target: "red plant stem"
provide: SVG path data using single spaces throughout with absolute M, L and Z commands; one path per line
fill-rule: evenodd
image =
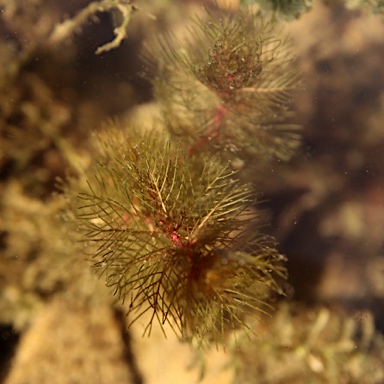
M 209 141 L 218 137 L 219 135 L 219 128 L 224 117 L 228 111 L 227 107 L 223 104 L 220 104 L 216 109 L 216 113 L 213 118 L 213 124 L 212 128 L 208 129 L 206 133 L 201 137 L 198 139 L 194 146 L 190 149 L 189 154 L 188 152 L 189 157 L 193 156 L 197 151 L 200 148 Z

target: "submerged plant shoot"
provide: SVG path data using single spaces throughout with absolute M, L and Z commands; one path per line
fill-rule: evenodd
M 80 230 L 89 245 L 87 252 L 93 258 L 95 266 L 120 300 L 128 301 L 132 322 L 148 311 L 151 318 L 145 329 L 145 333 L 150 333 L 153 321 L 170 324 L 183 339 L 196 339 L 200 342 L 212 341 L 216 343 L 224 341 L 226 332 L 245 325 L 244 314 L 270 311 L 268 298 L 272 291 L 282 293 L 276 279 L 285 277 L 284 257 L 275 250 L 275 241 L 258 230 L 257 223 L 259 216 L 253 205 L 255 199 L 250 185 L 241 183 L 236 179 L 236 173 L 223 166 L 214 158 L 208 158 L 203 162 L 193 157 L 187 157 L 180 148 L 161 136 L 151 134 L 140 138 L 121 135 L 114 143 L 123 142 L 124 151 L 105 144 L 92 171 L 96 175 L 88 180 L 88 189 L 78 195 L 77 217 L 80 223 Z

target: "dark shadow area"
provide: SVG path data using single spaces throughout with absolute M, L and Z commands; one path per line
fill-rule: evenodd
M 10 326 L 2 325 L 0 328 L 0 383 L 3 383 L 10 369 L 12 359 L 15 353 L 20 337 L 20 335 Z

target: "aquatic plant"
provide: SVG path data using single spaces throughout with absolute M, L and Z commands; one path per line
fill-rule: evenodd
M 156 68 L 153 80 L 155 95 L 162 105 L 166 122 L 172 134 L 188 143 L 190 153 L 203 152 L 218 152 L 221 157 L 231 160 L 239 159 L 238 163 L 250 163 L 270 160 L 274 158 L 287 160 L 299 146 L 299 126 L 293 121 L 293 114 L 290 110 L 294 95 L 299 86 L 298 70 L 292 66 L 293 56 L 289 40 L 276 25 L 249 11 L 240 10 L 234 14 L 208 14 L 206 18 L 197 18 L 189 29 L 186 37 L 177 38 L 171 34 L 156 39 L 154 43 L 148 44 L 144 56 L 151 67 L 156 57 Z
M 99 139 L 98 161 L 96 167 L 88 172 L 88 187 L 78 195 L 80 203 L 75 202 L 80 234 L 101 276 L 105 276 L 106 285 L 114 288 L 114 292 L 121 301 L 128 301 L 132 323 L 148 311 L 151 315 L 143 333 L 149 335 L 154 321 L 162 325 L 169 323 L 181 338 L 203 344 L 209 342 L 224 343 L 226 331 L 246 326 L 243 318 L 246 313 L 268 312 L 270 308 L 268 303 L 271 290 L 282 293 L 276 278 L 285 278 L 284 257 L 276 251 L 273 239 L 260 233 L 256 225 L 260 215 L 250 206 L 254 202 L 251 186 L 237 182 L 235 172 L 219 164 L 215 158 L 208 159 L 204 162 L 184 155 L 178 146 L 158 134 L 145 135 L 139 140 L 109 128 L 108 135 L 111 139 Z M 76 181 L 72 182 L 71 191 L 76 190 Z

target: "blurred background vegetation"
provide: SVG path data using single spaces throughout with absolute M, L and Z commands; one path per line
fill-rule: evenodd
M 122 23 L 121 12 L 116 8 L 94 12 L 76 25 L 64 24 L 94 3 L 86 0 L 0 0 L 0 381 L 7 384 L 64 383 L 193 383 L 204 370 L 203 383 L 384 383 L 384 194 L 384 37 L 383 5 L 379 2 L 291 2 L 221 1 L 217 3 L 200 0 L 136 0 L 134 10 L 128 1 L 100 2 L 109 6 L 120 4 L 132 10 L 124 41 L 113 49 L 96 54 L 96 50 L 115 38 L 114 30 Z M 278 304 L 272 317 L 254 325 L 258 337 L 251 344 L 245 339 L 231 350 L 213 352 L 203 361 L 169 331 L 167 340 L 156 329 L 150 338 L 141 339 L 143 327 L 139 322 L 127 331 L 126 307 L 116 303 L 102 282 L 95 277 L 61 215 L 64 204 L 55 180 L 75 173 L 74 164 L 91 162 L 90 136 L 110 117 L 151 127 L 158 116 L 158 108 L 140 53 L 144 42 L 169 29 L 180 35 L 189 16 L 203 13 L 203 5 L 235 11 L 239 6 L 249 6 L 272 18 L 292 35 L 295 60 L 302 70 L 303 86 L 297 95 L 294 108 L 302 127 L 302 146 L 289 162 L 275 161 L 263 175 L 263 206 L 271 223 L 266 230 L 279 241 L 279 250 L 288 257 L 288 297 Z M 67 33 L 59 35 L 56 28 L 65 25 Z

